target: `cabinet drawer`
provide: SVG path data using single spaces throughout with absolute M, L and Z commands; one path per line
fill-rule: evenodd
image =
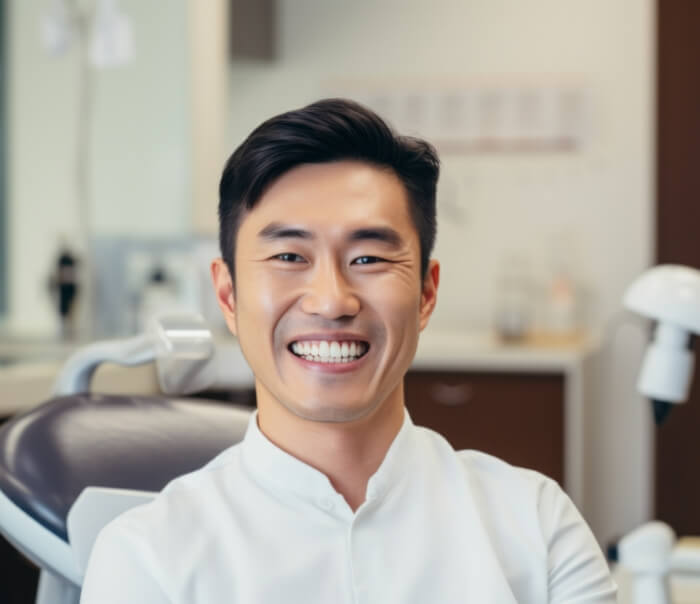
M 513 464 L 537 470 L 564 484 L 564 376 L 560 374 L 518 374 L 504 373 L 411 371 L 405 378 L 406 405 L 415 424 L 428 427 L 442 434 L 455 449 L 475 449 L 492 454 Z

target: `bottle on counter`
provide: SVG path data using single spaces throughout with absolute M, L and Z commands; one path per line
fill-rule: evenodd
M 176 282 L 172 280 L 163 265 L 156 264 L 151 270 L 141 293 L 138 311 L 137 326 L 139 332 L 143 332 L 146 328 L 150 319 L 159 312 L 178 309 L 182 306 Z
M 570 334 L 578 330 L 577 299 L 575 285 L 565 271 L 559 270 L 553 275 L 548 288 L 546 321 L 548 331 L 557 334 Z
M 521 254 L 512 253 L 504 257 L 496 286 L 493 321 L 496 334 L 505 342 L 517 342 L 527 337 L 531 330 L 534 318 L 535 288 L 527 259 Z

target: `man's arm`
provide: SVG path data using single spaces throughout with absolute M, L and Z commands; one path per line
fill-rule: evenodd
M 550 604 L 594 604 L 612 604 L 616 602 L 617 587 L 611 577 L 609 569 L 600 548 L 588 526 L 570 499 L 554 481 L 547 480 L 543 485 L 540 493 L 539 508 L 540 521 L 548 550 L 548 580 Z
M 118 524 L 112 523 L 103 529 L 98 536 L 91 554 L 81 594 L 80 604 L 125 604 L 172 604 L 162 589 L 154 575 L 155 570 L 149 556 L 142 543 Z

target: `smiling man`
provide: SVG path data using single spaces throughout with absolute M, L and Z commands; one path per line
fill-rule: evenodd
M 517 604 L 615 602 L 615 588 L 600 550 L 581 516 L 555 482 L 533 471 L 516 468 L 487 455 L 472 451 L 455 452 L 439 434 L 414 426 L 404 407 L 403 380 L 437 300 L 439 263 L 430 258 L 436 231 L 435 198 L 439 167 L 436 151 L 424 141 L 396 135 L 376 114 L 353 102 L 335 99 L 323 101 L 277 116 L 260 125 L 230 157 L 220 183 L 220 239 L 222 256 L 211 264 L 218 302 L 255 375 L 258 409 L 242 442 L 225 451 L 203 469 L 173 481 L 153 502 L 128 512 L 104 528 L 94 548 L 83 593 L 82 603 L 206 604 L 483 603 Z

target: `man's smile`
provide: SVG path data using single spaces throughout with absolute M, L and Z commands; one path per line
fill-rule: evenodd
M 291 352 L 297 356 L 306 360 L 325 363 L 346 363 L 354 361 L 364 356 L 367 352 L 369 348 L 369 344 L 362 340 L 345 340 L 335 339 L 331 340 L 319 339 L 312 339 L 308 340 L 297 340 L 288 345 Z
M 287 349 L 293 356 L 305 368 L 323 372 L 338 373 L 344 373 L 355 369 L 362 365 L 370 348 L 369 342 L 355 334 L 335 333 L 333 334 L 311 334 L 297 337 L 288 344 Z

